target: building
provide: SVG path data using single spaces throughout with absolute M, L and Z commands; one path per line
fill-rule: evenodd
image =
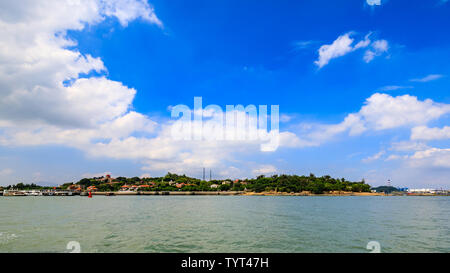
M 98 181 L 107 183 L 111 183 L 115 180 L 108 174 L 104 177 L 102 177 L 95 179 Z
M 434 189 L 421 188 L 423 189 L 408 189 L 408 193 L 414 193 L 423 194 L 425 193 L 434 194 L 438 191 Z
M 177 183 L 174 185 L 178 188 L 181 188 L 185 186 L 185 183 Z
M 97 191 L 98 190 L 95 186 L 91 186 L 86 189 L 89 191 Z
M 131 187 L 127 185 L 123 185 L 123 187 L 122 185 L 120 191 L 128 191 L 130 188 Z

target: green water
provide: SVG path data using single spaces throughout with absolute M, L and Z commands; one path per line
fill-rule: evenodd
M 205 196 L 95 196 L 91 199 L 84 197 L 0 197 L 0 252 L 65 252 L 68 241 L 79 241 L 82 252 L 369 252 L 366 248 L 368 241 L 380 242 L 382 252 L 450 252 L 450 197 L 331 197 Z

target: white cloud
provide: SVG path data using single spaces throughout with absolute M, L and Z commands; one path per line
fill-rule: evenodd
M 371 41 L 369 37 L 372 35 L 372 32 L 370 32 L 363 38 L 365 39 L 360 41 L 354 46 L 353 50 L 356 50 L 361 48 L 365 48 L 370 45 Z
M 322 45 L 319 49 L 319 58 L 314 63 L 320 68 L 321 68 L 328 64 L 331 60 L 336 58 L 341 57 L 359 49 L 366 48 L 370 45 L 371 49 L 367 50 L 364 56 L 364 59 L 367 63 L 371 61 L 377 56 L 379 56 L 386 52 L 389 48 L 387 40 L 377 40 L 372 43 L 369 37 L 372 33 L 367 34 L 364 39 L 360 41 L 354 46 L 352 45 L 355 39 L 351 38 L 352 32 L 340 36 L 331 44 Z
M 328 45 L 322 45 L 319 50 L 319 59 L 314 63 L 320 68 L 321 68 L 329 63 L 330 60 L 339 57 L 343 56 L 352 51 L 353 51 L 353 47 L 351 45 L 355 39 L 350 38 L 350 34 L 348 33 L 338 37 L 332 44 Z
M 450 113 L 450 105 L 437 103 L 429 99 L 422 101 L 418 100 L 416 96 L 406 95 L 394 97 L 384 94 L 376 93 L 366 100 L 366 105 L 362 107 L 359 113 L 368 125 L 375 130 L 381 130 L 390 129 L 398 127 L 410 125 L 425 124 L 430 121 L 437 119 L 445 114 Z
M 90 173 L 85 173 L 81 175 L 81 178 L 86 178 L 99 177 L 103 177 L 101 176 L 105 177 L 106 175 L 110 175 L 111 177 L 115 177 L 111 172 L 107 171 L 107 172 Z
M 161 21 L 157 17 L 152 6 L 145 0 L 106 0 L 102 2 L 104 13 L 107 16 L 116 17 L 120 22 L 122 26 L 127 26 L 129 22 L 134 20 L 140 18 L 151 23 L 157 24 L 159 26 L 163 25 Z
M 15 171 L 11 170 L 13 169 L 8 168 L 0 170 L 0 176 L 7 176 L 13 173 Z
M 280 147 L 296 148 L 311 147 L 318 146 L 321 144 L 317 141 L 313 140 L 307 140 L 305 136 L 301 138 L 295 134 L 291 132 L 286 131 L 284 132 L 280 132 L 280 136 L 279 139 L 280 143 Z
M 262 165 L 260 166 L 252 171 L 252 172 L 255 176 L 260 175 L 264 175 L 273 174 L 277 172 L 277 169 L 272 165 Z
M 156 24 L 160 24 L 151 7 L 144 1 L 125 0 L 121 1 L 96 1 L 85 0 L 74 1 L 46 0 L 41 1 L 2 2 L 0 16 L 0 124 L 13 124 L 17 127 L 30 125 L 55 126 L 70 128 L 93 127 L 120 117 L 126 114 L 130 107 L 136 91 L 117 82 L 101 77 L 80 78 L 80 74 L 86 74 L 93 71 L 100 73 L 106 71 L 102 59 L 82 54 L 74 47 L 77 43 L 66 36 L 67 30 L 81 30 L 87 25 L 97 24 L 109 16 L 115 16 L 124 26 L 130 20 L 140 18 Z M 71 82 L 69 86 L 63 85 L 64 80 Z
M 405 142 L 399 146 L 404 146 L 403 152 L 413 152 L 410 154 L 390 154 L 385 160 L 385 164 L 380 166 L 369 174 L 367 181 L 372 185 L 385 185 L 386 179 L 391 179 L 394 186 L 408 187 L 447 188 L 449 184 L 448 177 L 450 177 L 450 149 L 446 148 L 434 148 L 423 146 L 419 144 L 415 146 L 411 144 L 408 151 L 407 142 Z
M 347 132 L 352 136 L 360 134 L 367 130 L 363 122 L 358 114 L 349 114 L 341 123 L 335 124 L 312 124 L 308 130 L 303 135 L 301 138 L 304 143 L 311 143 L 307 146 L 317 146 L 332 139 L 337 135 Z
M 399 152 L 404 152 L 417 151 L 424 150 L 429 148 L 425 143 L 419 142 L 406 141 L 402 141 L 400 142 L 395 142 L 391 144 L 390 150 L 396 151 Z
M 364 61 L 367 63 L 371 62 L 376 56 L 379 56 L 388 51 L 389 47 L 388 42 L 385 40 L 376 40 L 378 41 L 374 41 L 371 46 L 373 48 L 366 50 L 366 51 L 364 55 Z
M 149 173 L 145 173 L 143 174 L 140 176 L 139 176 L 141 179 L 146 178 L 151 178 L 152 177 Z
M 411 139 L 414 140 L 435 140 L 450 139 L 450 126 L 445 126 L 442 128 L 430 128 L 426 126 L 420 126 L 412 128 L 411 135 Z
M 381 151 L 376 154 L 372 156 L 370 156 L 362 160 L 365 163 L 367 163 L 378 160 L 379 159 L 384 155 L 385 155 L 386 152 L 385 151 Z
M 379 5 L 377 6 L 381 5 L 381 0 L 366 0 L 367 4 L 371 6 L 372 6 Z
M 389 155 L 386 159 L 385 161 L 389 161 L 398 160 L 402 158 L 405 158 L 401 156 L 396 154 L 391 154 L 393 155 Z
M 412 82 L 428 82 L 436 80 L 441 78 L 445 76 L 444 75 L 438 74 L 431 74 L 421 78 L 417 78 L 409 80 Z
M 294 50 L 298 50 L 296 51 L 303 50 L 309 48 L 318 43 L 319 42 L 311 40 L 307 40 L 305 41 L 295 41 L 293 44 Z
M 385 86 L 378 89 L 380 91 L 393 91 L 401 89 L 411 89 L 415 87 L 411 86 L 404 86 L 392 85 L 388 85 L 390 86 Z
M 426 124 L 431 121 L 435 120 L 450 112 L 450 104 L 445 104 L 437 103 L 429 99 L 422 101 L 411 95 L 406 95 L 394 97 L 387 94 L 375 93 L 365 101 L 365 105 L 361 108 L 359 112 L 348 114 L 341 123 L 333 124 L 309 124 L 304 131 L 297 139 L 302 139 L 302 143 L 306 143 L 311 144 L 306 146 L 311 146 L 318 145 L 332 139 L 337 135 L 347 133 L 351 136 L 359 135 L 369 130 L 374 131 L 378 131 L 398 128 L 403 127 L 412 127 Z
M 287 122 L 288 122 L 292 120 L 293 116 L 285 114 L 281 114 L 279 118 L 280 122 L 286 123 Z
M 135 132 L 150 133 L 154 131 L 157 124 L 141 114 L 132 111 L 111 121 L 103 123 L 91 128 L 68 128 L 52 125 L 33 124 L 14 126 L 16 125 L 3 126 L 3 133 L 0 137 L 0 145 L 9 146 L 32 146 L 58 144 L 85 150 L 90 151 L 92 145 L 98 140 L 110 140 L 115 139 L 119 140 L 127 137 Z
M 409 162 L 410 166 L 414 167 L 435 168 L 450 168 L 450 149 L 431 148 L 423 151 L 418 151 L 408 158 L 411 160 Z

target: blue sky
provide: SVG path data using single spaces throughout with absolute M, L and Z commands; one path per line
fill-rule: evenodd
M 3 89 L 0 117 L 0 185 L 23 182 L 57 183 L 76 181 L 85 176 L 110 173 L 114 176 L 161 175 L 170 171 L 201 177 L 202 167 L 211 168 L 216 177 L 252 177 L 260 174 L 287 173 L 328 175 L 356 180 L 364 178 L 372 185 L 383 185 L 390 178 L 394 185 L 412 187 L 450 187 L 450 165 L 450 91 L 450 3 L 438 0 L 423 1 L 381 0 L 380 6 L 364 0 L 340 1 L 149 1 L 135 0 L 125 5 L 119 0 L 111 1 L 111 6 L 103 6 L 102 1 L 84 2 L 66 9 L 62 0 L 60 9 L 44 10 L 42 6 L 55 4 L 48 0 L 25 8 L 5 3 L 0 20 L 10 31 L 0 31 L 0 45 L 4 50 L 0 57 L 0 85 Z M 279 105 L 283 118 L 280 130 L 290 136 L 273 152 L 262 152 L 247 144 L 181 144 L 165 139 L 164 126 L 170 123 L 170 107 L 179 104 L 193 105 L 193 96 L 202 96 L 204 104 Z M 27 45 L 21 44 L 22 35 L 35 31 Z M 20 23 L 30 26 L 31 30 L 21 28 Z M 111 132 L 104 128 L 115 127 L 118 131 Z M 105 139 L 105 145 L 98 144 L 99 139 Z M 348 121 L 354 115 L 356 121 Z

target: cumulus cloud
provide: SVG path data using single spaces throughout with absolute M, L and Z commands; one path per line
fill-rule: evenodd
M 377 56 L 379 56 L 388 51 L 389 46 L 387 40 L 377 40 L 372 42 L 369 37 L 372 33 L 367 34 L 364 39 L 360 41 L 353 46 L 352 45 L 355 39 L 351 37 L 354 34 L 350 32 L 340 36 L 331 44 L 322 45 L 318 50 L 319 56 L 318 60 L 315 61 L 315 63 L 320 69 L 326 65 L 333 59 L 346 55 L 359 49 L 370 47 L 365 53 L 363 58 L 367 63 L 373 60 Z
M 411 135 L 411 139 L 414 140 L 435 140 L 450 139 L 450 126 L 445 126 L 442 128 L 430 128 L 426 126 L 420 126 L 412 128 Z
M 409 157 L 409 162 L 410 166 L 414 167 L 435 168 L 439 168 L 450 169 L 450 149 L 431 148 L 423 151 L 418 151 Z
M 314 63 L 320 68 L 321 68 L 329 63 L 330 60 L 336 58 L 343 56 L 352 51 L 353 51 L 353 47 L 351 45 L 355 39 L 350 38 L 350 34 L 347 33 L 338 37 L 332 44 L 326 45 L 322 45 L 319 50 L 319 59 Z
M 319 145 L 334 138 L 336 136 L 340 134 L 346 133 L 351 136 L 359 135 L 367 131 L 380 131 L 404 127 L 404 128 L 424 125 L 431 121 L 438 119 L 446 114 L 450 113 L 450 104 L 437 103 L 429 99 L 422 101 L 415 96 L 407 95 L 394 97 L 387 94 L 380 93 L 376 93 L 369 97 L 361 108 L 359 112 L 348 114 L 341 123 L 333 124 L 309 124 L 304 131 L 300 135 L 303 144 L 307 143 L 310 146 Z
M 416 96 L 406 95 L 394 97 L 384 94 L 376 93 L 366 100 L 366 105 L 362 107 L 359 113 L 364 120 L 366 124 L 375 130 L 382 130 L 411 125 L 424 124 L 430 121 L 437 119 L 450 112 L 450 104 L 445 104 L 437 103 L 429 99 L 420 102 Z
M 136 91 L 123 85 L 122 83 L 110 80 L 105 77 L 97 77 L 81 78 L 80 75 L 95 72 L 99 73 L 107 71 L 102 60 L 87 54 L 82 54 L 75 48 L 76 42 L 67 37 L 66 32 L 70 30 L 81 30 L 87 25 L 97 24 L 109 16 L 116 17 L 124 25 L 131 20 L 140 18 L 156 24 L 160 23 L 148 2 L 127 0 L 121 1 L 72 1 L 46 0 L 42 1 L 2 2 L 0 18 L 0 124 L 28 125 L 57 126 L 70 128 L 91 127 L 119 118 L 128 112 Z

